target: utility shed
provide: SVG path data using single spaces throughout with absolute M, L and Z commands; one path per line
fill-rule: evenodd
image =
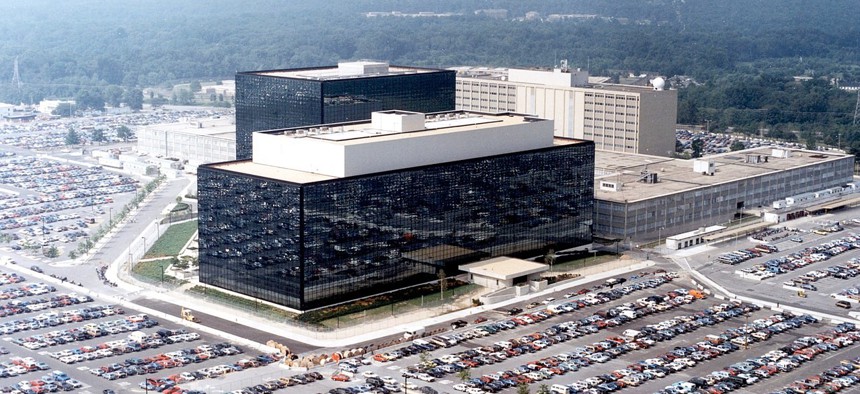
M 474 283 L 488 288 L 495 289 L 510 287 L 533 280 L 540 280 L 540 273 L 544 272 L 549 270 L 549 266 L 545 264 L 507 257 L 498 257 L 469 264 L 461 265 L 459 269 L 469 273 L 470 280 Z

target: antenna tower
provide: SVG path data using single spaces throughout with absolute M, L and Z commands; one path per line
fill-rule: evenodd
M 19 92 L 21 89 L 22 81 L 21 83 L 19 72 L 18 57 L 16 57 L 14 63 L 14 68 L 12 80 L 12 84 Z
M 860 89 L 858 89 L 857 101 L 855 107 L 854 117 L 853 120 L 853 125 L 857 126 L 859 122 L 860 124 Z

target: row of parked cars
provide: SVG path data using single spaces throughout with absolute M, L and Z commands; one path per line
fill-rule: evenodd
M 502 372 L 498 374 L 488 374 L 459 385 L 454 385 L 455 389 L 469 393 L 488 392 L 495 392 L 499 384 L 506 388 L 522 383 L 526 384 L 547 379 L 594 364 L 603 363 L 628 352 L 651 347 L 661 341 L 669 338 L 657 332 L 657 328 L 673 331 L 671 337 L 679 333 L 688 332 L 708 323 L 701 319 L 709 313 L 717 313 L 715 309 L 708 308 L 699 315 L 680 316 L 660 323 L 643 327 L 639 330 L 626 330 L 622 337 L 616 336 L 585 346 L 575 348 L 567 352 L 527 363 L 514 370 Z M 666 375 L 658 370 L 646 371 L 642 368 L 634 368 L 614 371 L 622 380 L 630 385 L 637 385 L 643 381 Z M 558 384 L 553 386 L 553 391 L 557 393 L 567 393 L 573 391 L 570 387 Z M 708 324 L 717 324 L 714 319 Z
M 750 275 L 758 276 L 763 279 L 786 273 L 811 264 L 827 260 L 834 256 L 841 254 L 860 246 L 859 238 L 854 234 L 816 246 L 808 247 L 794 253 L 764 262 L 742 270 L 744 272 Z
M 661 356 L 640 361 L 629 366 L 626 372 L 615 371 L 611 373 L 599 375 L 577 381 L 567 386 L 568 390 L 561 393 L 609 393 L 631 386 L 626 377 L 625 373 L 635 371 L 640 368 L 646 370 L 657 371 L 665 376 L 682 371 L 699 363 L 741 349 L 734 339 L 762 330 L 774 333 L 778 333 L 797 328 L 804 324 L 818 321 L 812 316 L 795 316 L 786 313 L 773 315 L 765 320 L 771 324 L 760 322 L 764 328 L 759 328 L 753 323 L 745 324 L 739 328 L 726 330 L 720 335 L 710 335 L 694 345 L 677 347 Z M 668 389 L 670 393 L 675 389 Z
M 92 307 L 61 311 L 62 313 L 55 311 L 44 312 L 35 316 L 28 318 L 17 319 L 0 323 L 0 333 L 8 335 L 21 331 L 30 330 L 34 330 L 47 327 L 54 327 L 69 323 L 93 319 L 116 314 L 122 311 L 122 310 L 112 305 L 97 305 Z
M 73 391 L 83 387 L 82 383 L 76 379 L 72 379 L 69 375 L 62 371 L 54 370 L 47 374 L 35 379 L 21 381 L 12 386 L 0 388 L 0 392 L 7 393 L 40 393 L 66 391 Z
M 75 293 L 61 294 L 48 298 L 30 299 L 22 301 L 20 300 L 13 300 L 5 304 L 0 304 L 0 317 L 10 316 L 25 313 L 30 313 L 50 309 L 60 308 L 83 303 L 92 302 L 92 298 L 86 295 L 79 295 Z
M 773 394 L 801 394 L 812 392 L 836 393 L 844 390 L 848 390 L 860 382 L 860 357 L 856 357 L 848 360 L 842 360 L 838 366 L 826 370 L 819 374 L 808 377 L 802 380 L 796 380 L 781 390 L 770 393 Z
M 511 329 L 519 325 L 526 325 L 541 321 L 557 314 L 570 312 L 584 307 L 597 305 L 611 301 L 627 294 L 645 289 L 652 289 L 662 285 L 672 280 L 674 276 L 668 275 L 659 275 L 652 278 L 610 291 L 586 294 L 581 297 L 571 299 L 555 306 L 551 305 L 545 309 L 519 315 L 506 320 L 491 322 L 457 334 L 443 335 L 414 341 L 409 345 L 384 353 L 374 355 L 373 360 L 380 362 L 385 362 L 420 353 L 453 346 L 464 340 L 476 337 L 482 337 L 495 334 L 501 331 Z
M 199 369 L 193 372 L 185 372 L 158 379 L 147 379 L 139 384 L 141 389 L 150 390 L 154 390 L 164 393 L 187 393 L 178 385 L 184 382 L 209 378 L 216 378 L 230 373 L 263 366 L 278 362 L 282 356 L 276 352 L 272 354 L 261 354 L 253 358 L 247 358 L 239 360 L 233 363 L 223 364 Z M 322 378 L 322 376 L 315 372 L 303 374 L 309 376 Z M 255 394 L 258 392 L 252 391 L 250 392 Z
M 5 285 L 19 283 L 23 282 L 27 279 L 15 272 L 0 272 L 0 285 Z
M 219 343 L 212 345 L 202 345 L 192 348 L 182 349 L 166 353 L 160 353 L 153 356 L 142 358 L 131 358 L 99 367 L 90 369 L 91 373 L 109 380 L 121 379 L 130 376 L 149 374 L 168 369 L 180 367 L 189 364 L 202 362 L 210 359 L 243 353 L 241 349 L 228 343 Z M 173 379 L 178 382 L 191 381 L 203 378 L 202 374 L 193 374 L 189 372 L 184 372 L 175 376 L 179 378 Z M 258 361 L 252 360 L 244 360 L 239 364 L 245 368 L 260 366 Z
M 816 291 L 817 287 L 811 284 L 825 278 L 831 277 L 846 280 L 860 275 L 860 263 L 855 259 L 851 259 L 853 260 L 841 265 L 835 265 L 819 270 L 814 270 L 783 283 L 786 286 L 795 287 L 806 290 Z
M 304 374 L 295 375 L 291 377 L 284 376 L 276 379 L 274 378 L 266 379 L 263 383 L 231 391 L 227 394 L 270 394 L 281 389 L 297 385 L 304 385 L 319 380 L 323 379 L 323 376 L 317 372 L 310 371 Z
M 89 323 L 81 327 L 59 330 L 13 339 L 12 342 L 18 345 L 32 350 L 72 343 L 124 332 L 131 332 L 146 328 L 154 327 L 159 322 L 146 316 L 140 319 L 136 319 L 137 315 L 96 323 Z M 135 340 L 122 340 L 108 342 L 113 345 L 108 347 L 131 346 L 134 342 L 139 346 L 153 340 L 162 340 L 161 336 L 156 334 L 148 337 L 142 337 Z M 66 351 L 56 352 L 51 354 L 64 354 L 68 352 L 75 354 L 83 353 L 79 348 Z M 88 316 L 107 316 L 104 312 L 96 310 L 88 312 Z M 84 360 L 79 358 L 65 359 L 55 357 L 67 363 L 72 363 Z
M 715 261 L 725 264 L 732 265 L 736 265 L 748 260 L 758 257 L 761 257 L 763 254 L 774 253 L 779 250 L 774 246 L 766 244 L 760 244 L 748 249 L 742 249 L 735 251 L 723 253 L 716 257 Z
M 826 352 L 835 351 L 853 345 L 855 341 L 860 340 L 860 334 L 851 323 L 843 323 L 833 329 L 814 336 L 804 336 L 781 348 L 769 351 L 759 357 L 752 357 L 701 377 L 696 377 L 686 381 L 677 382 L 654 394 L 683 394 L 695 392 L 706 394 L 722 394 L 753 385 L 762 380 L 778 374 L 790 372 L 807 362 Z M 800 393 L 805 393 L 824 382 L 820 375 L 816 375 L 790 385 L 791 388 L 805 389 Z M 837 368 L 843 375 L 853 372 L 856 367 L 850 363 L 846 366 Z M 838 383 L 837 387 L 850 386 L 857 383 L 860 378 L 852 379 Z
M 568 340 L 597 332 L 604 328 L 617 326 L 658 311 L 657 305 L 666 305 L 659 310 L 667 310 L 679 305 L 693 302 L 695 298 L 688 298 L 684 289 L 669 292 L 664 296 L 655 296 L 643 298 L 640 303 L 627 303 L 578 320 L 571 320 L 552 326 L 545 330 L 504 341 L 499 341 L 490 346 L 479 347 L 448 355 L 418 365 L 403 373 L 408 376 L 422 379 L 422 373 L 433 378 L 438 378 L 450 373 L 454 373 L 466 368 L 474 368 L 484 365 L 490 365 L 510 358 L 532 353 Z M 518 368 L 498 376 L 490 375 L 472 379 L 454 388 L 469 392 L 496 392 L 522 383 L 527 384 L 542 380 L 595 363 L 603 363 L 630 350 L 648 347 L 657 342 L 648 338 L 641 342 L 633 340 L 628 344 L 626 340 L 614 338 L 584 347 L 575 349 L 572 355 L 566 354 L 556 358 L 540 360 L 522 365 Z
M 56 287 L 43 283 L 31 283 L 16 287 L 0 289 L 0 300 L 14 299 L 27 296 L 33 296 L 45 294 L 56 291 Z

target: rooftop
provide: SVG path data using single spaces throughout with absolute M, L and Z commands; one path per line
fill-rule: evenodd
M 459 267 L 462 270 L 474 274 L 501 280 L 510 280 L 516 277 L 524 276 L 549 270 L 549 266 L 545 264 L 507 257 L 497 257 L 491 259 L 463 265 Z
M 520 152 L 564 145 L 585 143 L 585 141 L 553 138 L 552 121 L 529 116 L 509 113 L 491 114 L 466 111 L 453 111 L 435 114 L 427 114 L 397 110 L 376 112 L 370 122 L 366 121 L 259 132 L 253 135 L 253 160 L 215 164 L 210 167 L 296 183 L 306 183 L 333 179 Z
M 249 74 L 285 78 L 303 79 L 323 81 L 349 79 L 365 77 L 383 76 L 437 72 L 442 70 L 434 69 L 398 66 L 391 66 L 387 63 L 381 62 L 357 61 L 359 62 L 343 62 L 335 66 L 311 68 L 256 71 L 247 73 Z
M 595 198 L 599 200 L 618 202 L 633 202 L 709 186 L 732 182 L 742 179 L 770 174 L 829 161 L 844 159 L 850 155 L 839 153 L 780 148 L 775 149 L 791 153 L 785 157 L 772 156 L 773 148 L 761 147 L 689 160 L 597 150 L 595 156 Z M 716 170 L 712 176 L 693 171 L 694 164 L 697 160 L 706 162 L 713 161 Z M 641 182 L 646 173 L 656 174 L 658 183 Z M 617 191 L 605 190 L 601 186 L 602 182 L 614 184 Z M 749 162 L 748 157 L 759 158 L 760 162 Z
M 643 92 L 651 92 L 655 90 L 649 86 L 617 84 L 608 83 L 610 77 L 595 77 L 588 75 L 587 71 L 573 70 L 562 71 L 558 69 L 518 69 L 462 66 L 449 68 L 457 72 L 457 78 L 472 78 L 486 80 L 504 81 L 514 83 L 541 86 L 574 87 L 581 89 L 591 89 L 612 91 Z M 568 78 L 558 78 L 564 76 Z
M 195 119 L 179 122 L 151 125 L 144 128 L 146 130 L 153 130 L 174 133 L 180 133 L 191 134 L 201 136 L 209 136 L 235 140 L 235 135 L 236 127 L 234 117 L 226 117 L 202 119 Z

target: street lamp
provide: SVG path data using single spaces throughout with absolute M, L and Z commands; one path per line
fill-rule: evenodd
M 662 226 L 661 225 L 658 229 L 658 240 L 657 247 L 659 247 L 661 243 L 662 238 L 661 235 L 661 231 L 665 228 Z
M 109 207 L 109 227 L 112 227 L 112 207 Z
M 147 250 L 146 249 L 146 237 L 144 236 L 142 236 L 143 248 L 141 259 L 144 257 Z

